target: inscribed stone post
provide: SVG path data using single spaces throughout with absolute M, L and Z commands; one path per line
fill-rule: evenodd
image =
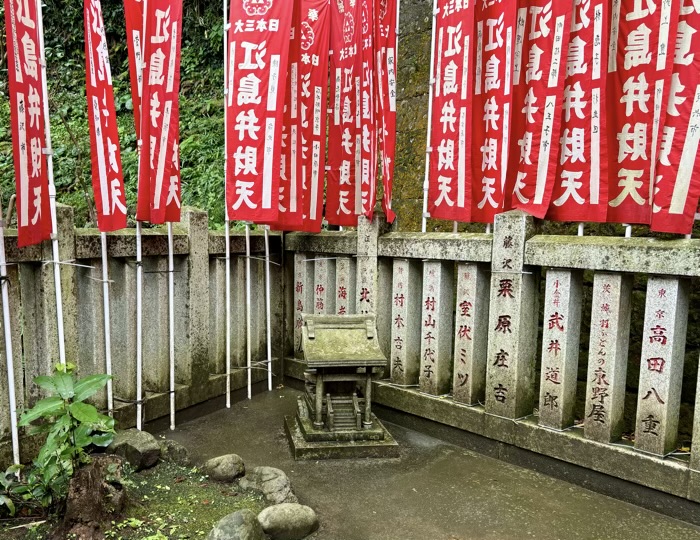
M 317 314 L 334 314 L 336 298 L 335 291 L 335 261 L 328 258 L 328 256 L 323 254 L 319 254 L 314 262 L 314 307 L 313 312 Z
M 556 429 L 564 429 L 573 425 L 580 340 L 582 284 L 582 273 L 578 271 L 552 269 L 547 272 L 544 311 L 541 377 L 539 405 L 539 424 Z
M 455 329 L 453 391 L 454 401 L 470 404 L 474 404 L 484 399 L 487 351 L 489 300 L 489 281 L 486 270 L 483 266 L 472 263 L 459 263 L 457 267 L 457 283 Z
M 508 418 L 518 418 L 532 414 L 534 403 L 534 369 L 536 349 L 538 310 L 538 286 L 539 272 L 524 266 L 524 248 L 526 240 L 535 233 L 532 218 L 521 211 L 512 211 L 496 216 L 493 243 L 489 319 L 489 336 L 486 384 L 486 413 Z
M 391 325 L 390 362 L 391 381 L 396 384 L 403 385 L 418 385 L 421 353 L 420 337 L 421 333 L 421 309 L 422 299 L 418 292 L 422 290 L 421 282 L 420 265 L 418 261 L 405 259 L 393 259 L 393 275 Z
M 377 313 L 376 307 L 378 288 L 378 238 L 388 226 L 385 220 L 385 216 L 379 205 L 374 210 L 372 221 L 368 220 L 365 216 L 359 216 L 357 231 L 357 263 L 356 276 L 357 280 L 356 293 L 356 310 L 358 314 Z
M 336 315 L 346 315 L 355 313 L 356 285 L 356 267 L 355 260 L 349 257 L 339 257 L 336 261 L 335 286 L 335 308 Z
M 632 277 L 625 274 L 597 272 L 594 277 L 588 367 L 584 429 L 585 438 L 608 443 L 617 439 L 622 434 L 630 325 Z
M 423 267 L 422 320 L 421 329 L 421 358 L 419 382 L 420 390 L 428 394 L 440 395 L 449 392 L 451 388 L 454 316 L 454 305 L 453 264 L 436 261 L 426 261 Z
M 664 455 L 674 450 L 676 446 L 685 349 L 689 298 L 689 283 L 687 279 L 654 276 L 648 279 L 637 408 L 636 425 L 635 448 L 658 455 Z
M 312 286 L 313 276 L 311 275 L 312 269 L 306 253 L 295 253 L 294 258 L 294 271 L 295 275 L 294 286 L 294 310 L 295 314 L 294 335 L 294 351 L 296 356 L 300 356 L 302 344 L 302 330 L 303 324 L 302 313 L 313 313 L 313 288 Z

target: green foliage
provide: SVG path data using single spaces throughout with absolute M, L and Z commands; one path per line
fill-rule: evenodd
M 20 427 L 30 427 L 30 434 L 46 434 L 46 440 L 32 466 L 24 473 L 22 466 L 12 466 L 0 476 L 0 484 L 4 492 L 0 497 L 0 509 L 4 506 L 10 514 L 14 515 L 17 506 L 24 505 L 34 509 L 55 509 L 63 502 L 67 494 L 69 481 L 78 467 L 89 460 L 87 450 L 90 446 L 106 447 L 112 442 L 114 431 L 114 419 L 99 413 L 95 407 L 85 401 L 105 386 L 111 377 L 107 375 L 93 375 L 77 380 L 74 375 L 75 366 L 71 364 L 57 364 L 53 375 L 35 377 L 34 382 L 48 394 L 22 415 L 19 423 Z M 41 420 L 37 426 L 31 423 Z

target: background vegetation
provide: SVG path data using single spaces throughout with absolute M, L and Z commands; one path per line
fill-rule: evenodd
M 223 92 L 223 34 L 222 3 L 209 0 L 184 0 L 181 73 L 180 118 L 183 204 L 192 205 L 208 210 L 212 227 L 222 227 L 224 219 L 223 163 L 224 159 Z M 85 91 L 85 68 L 83 14 L 83 3 L 79 1 L 45 0 L 44 21 L 55 179 L 59 201 L 75 207 L 77 226 L 96 226 L 93 208 L 91 180 L 90 148 Z M 125 187 L 130 217 L 135 213 L 137 181 L 137 157 L 129 74 L 124 13 L 122 0 L 101 0 L 111 62 L 124 172 Z M 11 143 L 4 6 L 0 5 L 0 145 L 0 193 L 5 204 L 15 191 Z

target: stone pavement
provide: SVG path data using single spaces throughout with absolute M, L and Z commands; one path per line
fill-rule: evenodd
M 238 453 L 249 467 L 265 465 L 281 468 L 288 474 L 300 502 L 317 510 L 321 525 L 313 540 L 503 540 L 527 538 L 572 540 L 577 539 L 700 539 L 700 528 L 587 490 L 560 480 L 471 452 L 420 433 L 389 423 L 385 424 L 401 446 L 401 458 L 390 460 L 365 460 L 296 462 L 292 460 L 283 431 L 283 416 L 294 413 L 298 392 L 288 387 L 255 395 L 252 401 L 239 401 L 229 409 L 210 411 L 218 402 L 180 414 L 178 428 L 171 433 L 162 423 L 148 428 L 187 445 L 197 463 L 224 453 Z

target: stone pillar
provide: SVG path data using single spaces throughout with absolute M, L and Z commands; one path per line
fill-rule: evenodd
M 16 406 L 18 413 L 24 408 L 23 374 L 22 355 L 22 330 L 21 326 L 19 269 L 14 265 L 7 267 L 9 301 L 11 324 L 11 335 L 13 350 L 13 359 L 15 386 Z M 7 377 L 7 362 L 5 348 L 5 340 L 4 331 L 0 331 L 0 400 L 0 439 L 10 434 L 10 426 L 9 389 Z M 16 238 L 5 237 L 6 245 L 16 242 Z M 0 297 L 0 309 L 2 306 L 2 302 Z
M 246 259 L 245 254 L 231 254 L 231 326 L 230 330 L 231 334 L 231 368 L 246 366 L 247 361 L 246 344 L 247 340 L 246 295 Z
M 693 424 L 692 443 L 690 461 L 690 468 L 694 471 L 700 471 L 700 370 L 699 368 L 696 385 L 696 393 L 694 411 Z
M 418 291 L 422 290 L 420 267 L 419 261 L 404 259 L 393 259 L 393 280 L 392 291 L 390 376 L 393 383 L 401 385 L 418 385 L 421 355 L 420 332 L 422 327 L 421 320 L 421 310 L 422 300 Z
M 619 439 L 623 429 L 623 421 L 628 353 L 631 309 L 632 276 L 624 274 L 597 272 L 594 276 L 588 367 L 584 429 L 584 437 L 606 443 Z
M 136 266 L 133 260 L 113 259 L 110 268 L 110 294 L 110 305 L 112 316 L 112 366 L 114 386 L 114 395 L 124 399 L 133 400 L 136 396 L 136 278 Z M 134 239 L 133 229 L 130 229 L 131 236 L 127 239 L 132 243 Z M 119 407 L 120 403 L 115 401 L 115 407 Z
M 556 429 L 562 430 L 573 425 L 578 369 L 580 342 L 582 290 L 582 273 L 578 271 L 552 269 L 547 272 L 544 310 L 541 378 L 539 404 L 539 424 Z
M 686 338 L 690 284 L 688 280 L 672 277 L 654 277 L 648 279 L 637 407 L 635 448 L 654 454 L 664 455 L 676 449 Z
M 524 266 L 524 244 L 534 233 L 533 218 L 521 211 L 510 211 L 496 216 L 493 241 L 489 320 L 489 336 L 486 385 L 486 413 L 508 418 L 519 418 L 532 414 L 534 405 L 534 368 L 537 343 L 539 269 Z
M 334 314 L 336 301 L 335 294 L 335 260 L 329 259 L 327 254 L 319 254 L 314 262 L 314 301 L 313 312 L 316 314 Z
M 453 393 L 454 401 L 471 404 L 484 400 L 486 372 L 489 302 L 489 281 L 486 267 L 473 263 L 458 263 L 457 268 L 457 281 L 454 360 Z
M 454 317 L 453 304 L 454 295 L 453 276 L 453 263 L 437 261 L 424 262 L 423 271 L 422 315 L 421 334 L 421 358 L 419 384 L 421 392 L 437 395 L 445 394 L 450 391 L 453 366 L 452 362 Z
M 185 330 L 187 350 L 176 350 L 176 379 L 178 383 L 189 385 L 204 385 L 209 379 L 209 296 L 209 246 L 208 213 L 192 207 L 183 207 L 182 224 L 187 232 L 189 243 L 189 253 L 186 263 L 186 273 L 176 274 L 175 281 L 187 279 L 186 288 L 178 287 L 185 293 L 184 297 L 176 298 L 176 313 L 186 313 Z
M 336 314 L 340 315 L 355 314 L 356 287 L 356 263 L 354 259 L 349 257 L 338 257 L 336 261 L 335 284 L 335 298 Z
M 302 313 L 313 313 L 313 280 L 311 262 L 307 260 L 308 258 L 306 253 L 294 253 L 294 272 L 295 276 L 294 285 L 294 311 L 295 315 L 294 338 L 294 348 L 295 356 L 300 356 L 302 349 L 302 330 L 303 324 Z
M 359 216 L 357 231 L 357 270 L 356 309 L 358 314 L 377 313 L 378 273 L 378 238 L 388 227 L 386 223 L 384 213 L 380 210 L 381 206 L 376 206 L 371 222 L 365 216 Z
M 226 261 L 224 257 L 213 257 L 209 262 L 209 288 L 208 292 L 209 300 L 209 342 L 208 346 L 209 360 L 209 369 L 212 374 L 224 374 L 226 370 L 226 305 L 225 301 Z
M 151 392 L 158 393 L 167 391 L 169 387 L 168 296 L 168 265 L 167 256 L 160 255 L 144 257 L 143 288 L 143 367 L 142 378 L 144 392 Z

